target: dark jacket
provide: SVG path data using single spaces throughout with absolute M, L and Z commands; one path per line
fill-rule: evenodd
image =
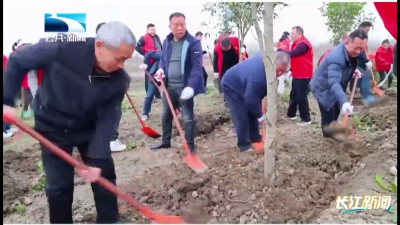
M 182 59 L 181 57 L 182 66 L 181 70 L 184 75 L 184 87 L 190 87 L 194 89 L 194 96 L 205 92 L 202 64 L 202 47 L 200 42 L 197 38 L 193 36 L 188 32 L 186 32 L 185 39 L 182 49 Z M 159 63 L 159 68 L 162 68 L 164 70 L 166 78 L 166 82 L 168 82 L 168 69 L 171 55 L 172 51 L 171 42 L 173 39 L 173 35 L 171 32 L 165 39 L 163 44 L 162 57 Z
M 93 70 L 96 61 L 95 54 L 95 38 L 87 38 L 85 42 L 47 42 L 43 39 L 38 43 L 20 50 L 10 56 L 7 69 L 5 104 L 14 106 L 14 98 L 21 87 L 21 82 L 25 74 L 30 70 L 44 69 L 43 81 L 37 92 L 33 106 L 35 116 L 36 128 L 43 133 L 63 133 L 88 135 L 89 151 L 89 157 L 102 157 L 110 152 L 110 142 L 115 131 L 115 121 L 119 121 L 121 104 L 130 79 L 124 68 L 111 73 L 98 73 Z M 46 124 L 42 129 L 37 125 Z M 90 76 L 93 74 L 100 74 L 97 76 Z
M 248 111 L 253 114 L 259 118 L 263 115 L 262 110 L 261 104 L 261 100 L 267 95 L 266 76 L 265 69 L 263 62 L 262 55 L 259 53 L 236 65 L 229 69 L 222 78 L 221 83 L 222 88 L 226 93 L 231 92 L 235 93 L 242 98 Z
M 358 60 L 358 67 L 362 68 L 363 70 L 367 70 L 366 68 L 366 64 L 367 62 L 368 64 L 369 60 L 365 51 L 359 55 Z
M 311 85 L 311 90 L 313 94 L 317 100 L 327 111 L 337 102 L 341 105 L 346 102 L 347 102 L 347 98 L 345 94 L 345 89 L 348 83 L 352 78 L 357 65 L 351 65 L 349 56 L 345 47 L 345 43 L 343 42 L 336 47 L 335 47 L 321 64 L 316 71 L 314 76 L 310 83 Z

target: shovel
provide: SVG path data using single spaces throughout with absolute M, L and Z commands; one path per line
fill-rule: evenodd
M 194 171 L 199 174 L 200 173 L 204 173 L 208 168 L 195 153 L 191 153 L 184 136 L 183 131 L 180 125 L 172 103 L 170 99 L 169 94 L 167 90 L 164 82 L 163 79 L 160 79 L 161 83 L 161 87 L 163 88 L 165 97 L 169 105 L 171 112 L 173 116 L 173 119 L 180 135 L 183 143 L 183 145 L 187 153 L 187 155 L 184 159 L 184 160 L 189 167 Z
M 257 142 L 253 143 L 254 149 L 256 153 L 261 153 L 263 152 L 265 147 L 266 131 L 266 123 L 265 121 L 262 125 L 262 140 L 261 142 Z M 266 111 L 266 105 L 263 105 L 263 112 L 265 115 Z
M 371 68 L 370 70 L 373 81 L 374 88 L 373 86 L 373 88 L 374 92 L 382 98 L 383 98 L 384 94 L 385 94 L 384 91 L 381 90 L 378 86 L 374 76 L 373 71 Z
M 385 73 L 385 77 L 383 81 L 380 82 L 382 83 L 379 83 L 378 87 L 382 87 L 385 83 L 392 71 L 392 69 L 389 69 L 391 70 L 387 73 Z
M 150 137 L 154 138 L 158 138 L 162 136 L 158 133 L 152 128 L 146 125 L 144 121 L 141 118 L 139 114 L 139 113 L 134 105 L 133 101 L 130 97 L 126 91 L 126 95 L 129 101 L 132 106 L 134 111 L 138 118 L 142 126 L 142 131 L 147 135 Z
M 169 216 L 162 214 L 153 212 L 150 208 L 144 206 L 139 203 L 129 195 L 117 189 L 117 187 L 106 179 L 101 176 L 96 182 L 105 188 L 118 197 L 122 199 L 138 210 L 141 214 L 147 218 L 160 224 L 182 224 L 184 223 L 183 219 L 179 216 Z M 17 118 L 14 111 L 5 111 L 3 106 L 3 122 L 12 123 L 16 125 L 21 130 L 25 132 L 37 140 L 46 147 L 61 158 L 78 169 L 85 170 L 90 168 L 78 161 L 72 156 L 67 153 L 35 131 L 30 127 Z
M 342 126 L 335 121 L 333 121 L 330 125 L 323 128 L 324 132 L 328 134 L 334 135 L 340 133 L 350 134 L 350 137 L 355 138 L 355 131 L 352 126 L 353 126 L 353 122 L 349 123 L 349 116 L 348 112 L 346 112 L 344 117 Z M 356 89 L 358 78 L 359 80 L 358 76 L 355 76 L 355 79 L 349 103 L 352 104 L 354 96 Z

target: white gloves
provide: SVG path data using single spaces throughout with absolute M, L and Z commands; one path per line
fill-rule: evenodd
M 139 66 L 140 70 L 144 70 L 143 71 L 147 69 L 148 67 L 146 64 L 142 64 Z
M 159 68 L 154 76 L 154 79 L 158 80 L 156 81 L 160 81 L 160 80 L 165 78 L 164 70 L 161 68 L 160 69 Z
M 241 51 L 242 54 L 245 53 L 246 49 L 243 47 L 242 46 Z
M 214 73 L 214 77 L 217 78 L 219 78 L 219 73 Z
M 262 117 L 258 118 L 258 122 L 261 123 L 263 123 L 264 122 L 266 118 L 265 119 L 265 115 L 264 113 Z
M 353 77 L 354 77 L 358 76 L 356 77 L 361 78 L 363 77 L 363 74 L 357 69 L 356 69 L 353 75 Z
M 285 74 L 282 75 L 277 78 L 278 80 L 278 87 L 277 91 L 279 95 L 280 93 L 280 95 L 284 93 L 285 91 Z
M 351 106 L 349 102 L 345 102 L 342 106 L 342 111 L 344 114 L 349 113 L 347 114 L 352 115 L 353 113 L 354 106 L 353 108 L 352 104 Z
M 372 63 L 370 61 L 365 64 L 367 68 L 368 69 L 370 69 L 368 70 L 372 69 Z
M 194 96 L 194 92 L 193 88 L 189 87 L 185 87 L 187 88 L 184 88 L 182 92 L 180 97 L 181 99 L 186 100 Z
M 391 64 L 391 71 L 393 68 L 393 64 Z

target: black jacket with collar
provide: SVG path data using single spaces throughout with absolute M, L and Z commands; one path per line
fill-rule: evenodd
M 33 109 L 35 115 L 36 129 L 45 133 L 62 133 L 63 131 L 86 136 L 84 143 L 89 141 L 89 153 L 93 156 L 100 152 L 105 153 L 109 152 L 111 138 L 115 131 L 116 123 L 121 113 L 121 104 L 130 81 L 130 77 L 123 68 L 111 73 L 104 73 L 94 79 L 92 76 L 95 63 L 95 38 L 87 38 L 85 42 L 47 42 L 43 39 L 36 44 L 24 48 L 10 56 L 6 72 L 6 86 L 4 104 L 13 106 L 15 97 L 20 90 L 24 75 L 30 70 L 44 69 L 43 79 L 34 100 Z M 38 127 L 39 124 L 47 124 L 42 128 Z

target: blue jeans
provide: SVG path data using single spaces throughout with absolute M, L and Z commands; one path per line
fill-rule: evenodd
M 3 132 L 9 130 L 11 127 L 12 126 L 8 123 L 3 123 Z M 4 96 L 3 98 L 3 104 L 4 102 Z
M 156 93 L 159 93 L 157 88 L 151 80 L 149 78 L 148 83 L 148 88 L 145 99 L 144 103 L 143 114 L 144 115 L 149 115 L 149 112 L 150 114 L 153 98 L 155 97 Z
M 371 85 L 370 83 L 372 74 L 371 73 L 369 70 L 365 70 L 359 67 L 357 68 L 363 75 L 363 77 L 357 82 L 360 82 L 360 87 L 361 93 L 364 99 L 368 98 L 369 96 L 373 96 L 371 89 Z

